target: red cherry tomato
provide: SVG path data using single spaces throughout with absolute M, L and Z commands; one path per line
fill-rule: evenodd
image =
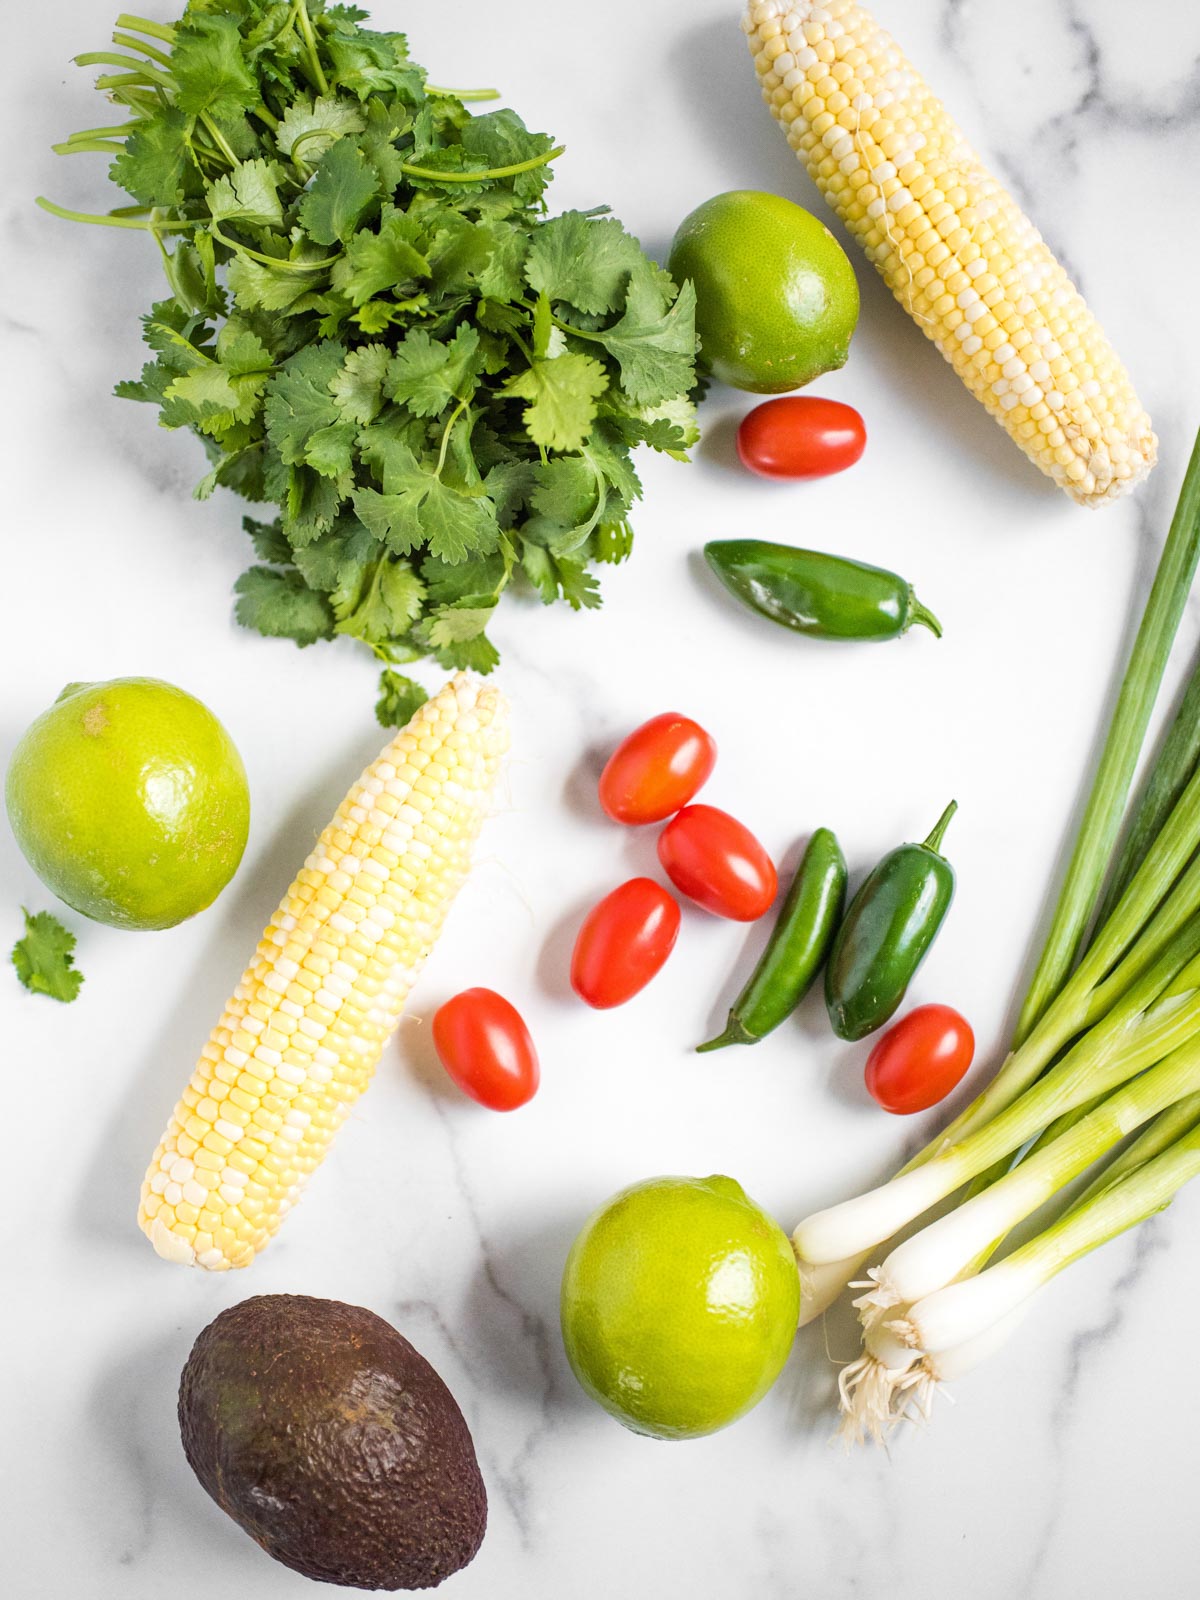
M 801 479 L 821 477 L 839 472 L 859 461 L 866 444 L 865 426 L 858 412 L 846 404 L 811 395 L 777 397 L 757 406 L 742 419 L 737 436 L 738 455 L 745 466 L 761 476 L 776 479 Z
M 690 801 L 711 775 L 717 754 L 715 742 L 694 720 L 670 711 L 650 719 L 625 738 L 610 757 L 599 780 L 599 797 L 602 808 L 615 822 L 637 825 L 663 821 Z
M 712 913 L 739 921 L 752 921 L 763 915 L 773 902 L 777 889 L 777 872 L 765 849 L 744 825 L 722 810 L 703 804 L 686 807 L 676 815 L 659 836 L 658 855 L 665 872 L 678 889 Z
M 972 1028 L 960 1014 L 945 1005 L 932 1004 L 918 1007 L 887 1030 L 874 1045 L 865 1066 L 865 1080 L 868 1091 L 884 1110 L 897 1114 L 910 1114 L 928 1109 L 946 1097 L 963 1078 L 973 1059 L 975 1044 Z
M 478 987 L 465 990 L 442 1005 L 433 1017 L 432 1034 L 438 1056 L 450 1077 L 464 1093 L 493 1110 L 508 1111 L 526 1104 L 537 1090 L 540 1076 L 538 1059 L 531 1036 L 521 1016 L 507 1000 L 489 989 Z
M 621 1005 L 638 993 L 661 969 L 675 945 L 681 922 L 680 908 L 671 895 L 654 880 L 642 877 L 626 882 L 606 896 L 587 915 L 576 938 L 571 965 L 571 984 L 578 996 L 595 1009 L 606 1009 Z

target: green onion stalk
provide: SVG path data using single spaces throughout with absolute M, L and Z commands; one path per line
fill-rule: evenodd
M 1019 1311 L 1036 1292 L 1066 1267 L 1167 1206 L 1181 1187 L 1200 1173 L 1200 1129 L 1194 1122 L 1189 1131 L 1172 1141 L 1163 1152 L 1137 1166 L 1128 1177 L 1099 1189 L 1094 1195 L 998 1263 L 960 1282 L 947 1284 L 914 1303 L 902 1325 L 892 1330 L 931 1354 L 952 1349 L 984 1334 L 1002 1319 Z
M 865 1335 L 866 1354 L 843 1372 L 841 1381 L 844 1436 L 851 1442 L 870 1436 L 882 1439 L 894 1423 L 904 1418 L 928 1421 L 936 1394 L 975 1369 L 1007 1343 L 1032 1307 L 1034 1295 L 1019 1296 L 993 1320 L 947 1348 L 914 1350 L 910 1343 L 923 1337 L 914 1325 L 913 1307 L 907 1307 L 903 1316 L 881 1317 Z M 1111 1232 L 1098 1211 L 1089 1210 L 1083 1248 L 1070 1258 L 1074 1260 L 1105 1243 L 1146 1215 L 1138 1210 L 1138 1191 L 1123 1186 L 1129 1178 L 1200 1129 L 1200 1093 L 1193 1093 L 1158 1114 L 1130 1144 L 1104 1164 L 1098 1176 L 1062 1212 L 1063 1221 L 1088 1207 L 1092 1200 L 1120 1185 L 1129 1221 Z M 1063 1258 L 1037 1287 L 1070 1263 Z M 975 1272 L 962 1275 L 956 1282 L 965 1284 Z M 990 1250 L 978 1270 L 983 1273 Z M 1016 1279 L 1006 1276 L 1011 1289 Z
M 845 1430 L 851 1437 L 883 1433 L 902 1414 L 927 1415 L 938 1385 L 970 1369 L 1005 1341 L 1026 1313 L 1026 1299 L 1011 1286 L 1042 1280 L 1141 1219 L 1144 1194 L 1191 1176 L 1190 1143 L 1200 1122 L 1200 976 L 1193 922 L 1200 908 L 1200 667 L 1190 687 L 1114 860 L 1114 849 L 1137 758 L 1200 554 L 1200 441 L 1198 437 L 1047 940 L 1019 1021 L 1015 1048 L 987 1090 L 888 1185 L 802 1222 L 794 1235 L 808 1320 L 831 1302 L 881 1244 L 967 1184 L 966 1202 L 895 1249 L 860 1283 L 865 1352 L 840 1375 Z M 1010 1231 L 1092 1166 L 1100 1175 L 1033 1241 L 991 1267 L 989 1263 Z M 926 1311 L 940 1294 L 938 1305 L 977 1307 L 975 1321 L 962 1312 L 961 1337 L 925 1343 Z M 1145 1124 L 1144 1131 L 1119 1155 L 1127 1135 Z M 1019 1256 L 1018 1270 L 991 1277 Z
M 839 1383 L 844 1435 L 848 1441 L 883 1437 L 902 1416 L 927 1417 L 938 1386 L 969 1371 L 1008 1338 L 1026 1313 L 1022 1302 L 997 1313 L 997 1326 L 971 1329 L 958 1346 L 927 1346 L 915 1308 L 950 1285 L 960 1286 L 993 1270 L 989 1264 L 1000 1243 L 1024 1220 L 1056 1199 L 1079 1174 L 1099 1163 L 1102 1170 L 1061 1216 L 1088 1208 L 1093 1198 L 1123 1185 L 1133 1173 L 1174 1146 L 1200 1124 L 1200 1029 L 1196 1000 L 1177 1011 L 1183 1042 L 1151 1068 L 1134 1076 L 1115 1092 L 1094 1099 L 1054 1137 L 1039 1141 L 1025 1159 L 987 1187 L 901 1243 L 858 1286 L 865 1291 L 855 1302 L 863 1322 L 863 1354 L 841 1372 Z M 1095 1248 L 1116 1234 L 1100 1230 L 1087 1248 Z M 1118 1155 L 1117 1148 L 1132 1131 L 1145 1130 Z M 978 1159 L 987 1159 L 986 1139 L 976 1137 Z M 1006 1140 L 995 1135 L 992 1149 Z

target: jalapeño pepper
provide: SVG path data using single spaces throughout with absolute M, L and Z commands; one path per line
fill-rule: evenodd
M 952 866 L 940 853 L 941 840 L 958 806 L 952 801 L 924 843 L 902 845 L 883 858 L 858 890 L 835 937 L 826 969 L 825 990 L 827 1009 L 835 1033 L 844 1040 L 858 1040 L 882 1026 L 897 1010 L 912 978 L 938 932 L 953 898 L 955 879 Z
M 724 1032 L 696 1049 L 705 1053 L 732 1043 L 754 1044 L 786 1019 L 808 991 L 827 954 L 844 905 L 847 874 L 844 857 L 834 833 L 824 828 L 815 831 L 806 849 L 767 946 L 752 975 L 731 1008 Z
M 943 629 L 935 616 L 916 599 L 911 585 L 893 572 L 828 554 L 756 540 L 711 541 L 703 548 L 707 562 L 724 584 L 742 603 L 771 620 L 815 638 L 864 640 L 896 638 L 918 622 L 940 637 Z

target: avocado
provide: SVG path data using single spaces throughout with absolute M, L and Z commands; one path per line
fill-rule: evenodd
M 336 1301 L 297 1295 L 266 1295 L 249 1298 L 218 1315 L 198 1337 L 182 1372 L 178 1410 L 184 1454 L 206 1491 L 271 1557 L 311 1579 L 363 1589 L 388 1590 L 430 1588 L 472 1561 L 485 1535 L 488 1502 L 468 1426 L 453 1396 L 428 1361 L 388 1323 L 368 1310 Z

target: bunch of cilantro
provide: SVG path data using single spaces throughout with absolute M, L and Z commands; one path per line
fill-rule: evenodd
M 547 217 L 544 194 L 558 149 L 509 110 L 473 115 L 455 93 L 429 87 L 400 35 L 363 29 L 363 11 L 318 0 L 193 0 L 174 28 L 123 15 L 113 40 L 124 49 L 78 59 L 121 68 L 97 83 L 132 113 L 129 123 L 80 135 L 61 148 L 114 150 L 110 174 L 135 203 L 96 220 L 147 229 L 161 247 L 172 293 L 143 319 L 153 360 L 117 393 L 158 405 L 163 425 L 195 431 L 212 463 L 198 495 L 223 485 L 277 513 L 244 521 L 259 561 L 238 579 L 236 617 L 246 626 L 305 645 L 343 633 L 362 639 L 386 665 L 378 713 L 385 724 L 405 722 L 424 693 L 392 667 L 430 655 L 445 667 L 489 671 L 499 658 L 486 632 L 503 591 L 519 574 L 548 603 L 560 598 L 576 609 L 600 604 L 592 563 L 621 561 L 631 550 L 630 510 L 641 489 L 629 455 L 641 443 L 682 458 L 694 440 L 694 290 L 674 283 L 616 220 L 596 212 Z

